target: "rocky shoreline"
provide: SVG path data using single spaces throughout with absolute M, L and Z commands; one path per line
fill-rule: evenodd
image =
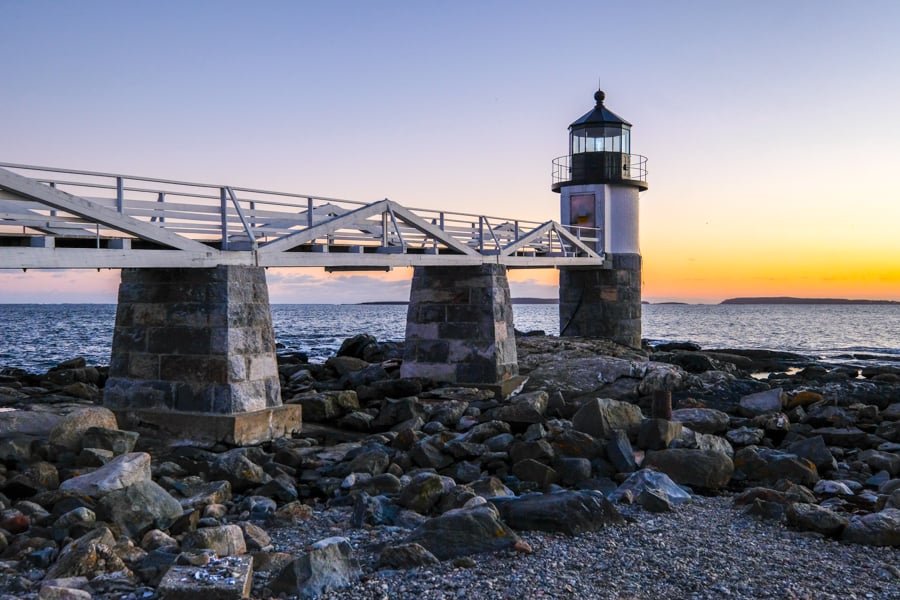
M 283 401 L 303 405 L 304 430 L 299 436 L 251 448 L 202 447 L 158 438 L 150 431 L 124 431 L 101 405 L 105 370 L 74 359 L 40 375 L 6 367 L 0 376 L 0 599 L 161 598 L 642 598 L 900 598 L 900 366 L 856 367 L 823 363 L 800 355 L 754 350 L 704 350 L 687 343 L 634 350 L 601 340 L 522 335 L 517 341 L 524 387 L 509 399 L 497 399 L 489 392 L 399 378 L 401 346 L 362 335 L 347 340 L 335 358 L 311 365 L 301 353 L 279 355 Z

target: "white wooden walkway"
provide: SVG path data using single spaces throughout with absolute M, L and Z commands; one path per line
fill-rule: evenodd
M 387 199 L 369 203 L 246 188 L 5 163 L 0 163 L 0 268 L 213 267 L 219 265 L 245 265 L 281 267 L 323 267 L 330 270 L 362 270 L 409 266 L 502 264 L 514 269 L 602 265 L 603 256 L 591 249 L 598 238 L 577 236 L 600 235 L 580 228 L 576 236 L 555 221 L 534 222 L 436 210 L 407 208 Z

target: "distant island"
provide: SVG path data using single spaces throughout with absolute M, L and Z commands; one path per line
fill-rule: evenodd
M 558 304 L 559 300 L 555 298 L 522 297 L 524 298 L 511 298 L 511 304 Z M 366 302 L 355 303 L 358 305 L 409 305 L 408 301 L 370 301 Z
M 781 304 L 807 304 L 830 305 L 883 305 L 900 304 L 900 302 L 884 300 L 861 300 L 849 299 L 815 298 L 777 297 L 743 297 L 723 300 L 720 304 L 727 305 Z

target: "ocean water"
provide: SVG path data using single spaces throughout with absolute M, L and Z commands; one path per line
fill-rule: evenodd
M 643 305 L 643 336 L 653 341 L 693 341 L 705 348 L 757 348 L 795 352 L 827 360 L 863 364 L 876 362 L 900 365 L 900 305 Z M 115 305 L 79 304 L 0 304 L 0 367 L 19 367 L 31 372 L 42 372 L 54 365 L 77 356 L 84 356 L 89 364 L 108 365 L 115 315 Z M 402 305 L 320 305 L 272 305 L 273 321 L 277 341 L 288 349 L 307 352 L 313 361 L 321 361 L 334 354 L 344 339 L 359 333 L 368 333 L 380 340 L 403 340 L 407 307 Z M 542 330 L 551 335 L 558 335 L 558 307 L 554 305 L 514 305 L 515 328 L 523 331 Z

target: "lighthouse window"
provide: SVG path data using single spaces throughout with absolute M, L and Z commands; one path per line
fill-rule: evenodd
M 595 127 L 583 129 L 573 133 L 572 140 L 572 153 L 602 152 L 630 153 L 630 130 L 614 127 Z

